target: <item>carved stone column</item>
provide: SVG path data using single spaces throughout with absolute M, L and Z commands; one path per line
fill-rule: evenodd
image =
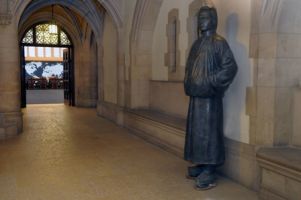
M 20 108 L 20 66 L 19 57 L 18 34 L 17 27 L 13 24 L 13 16 L 11 12 L 11 9 L 14 4 L 14 0 L 0 0 L 0 36 L 1 40 L 0 45 L 0 139 L 4 139 L 16 135 L 22 131 L 22 116 Z
M 11 9 L 15 2 L 15 0 L 0 0 L 0 25 L 7 25 L 11 24 L 12 16 Z
M 251 57 L 255 59 L 256 65 L 254 72 L 254 79 L 255 87 L 248 91 L 248 95 L 250 102 L 253 102 L 252 106 L 248 110 L 251 120 L 251 140 L 253 144 L 260 145 L 270 146 L 287 145 L 289 142 L 289 136 L 291 131 L 290 120 L 291 122 L 290 109 L 291 89 L 292 85 L 283 85 L 283 80 L 288 78 L 284 71 L 280 72 L 287 66 L 282 66 L 289 56 L 281 55 L 282 47 L 286 42 L 281 41 L 282 35 L 279 31 L 280 20 L 282 9 L 284 5 L 282 0 L 256 0 L 252 2 L 253 10 L 252 14 L 253 18 L 251 37 Z

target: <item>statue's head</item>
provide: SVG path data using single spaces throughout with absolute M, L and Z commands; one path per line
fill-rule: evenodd
M 205 7 L 201 7 L 198 14 L 198 30 L 202 32 L 211 31 L 216 31 L 218 22 L 218 18 L 216 9 L 213 7 L 203 6 Z

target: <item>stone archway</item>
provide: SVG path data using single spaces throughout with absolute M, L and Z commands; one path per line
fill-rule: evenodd
M 117 57 L 118 63 L 118 105 L 124 105 L 124 79 L 124 65 L 123 60 L 119 59 L 124 56 L 124 46 L 122 46 L 123 27 L 122 6 L 123 2 L 119 0 L 110 1 L 108 0 L 91 0 L 83 2 L 78 0 L 74 1 L 69 1 L 57 0 L 53 1 L 41 0 L 36 1 L 30 4 L 31 1 L 27 0 L 28 1 L 19 1 L 16 5 L 15 9 L 17 18 L 22 24 L 22 18 L 25 18 L 36 10 L 45 6 L 53 4 L 57 4 L 62 6 L 75 11 L 85 19 L 91 27 L 95 36 L 95 40 L 98 46 L 98 57 L 101 58 L 103 50 L 102 47 L 103 46 L 102 42 L 104 22 L 105 13 L 107 13 L 113 20 L 117 29 L 118 35 L 118 58 Z M 104 98 L 104 94 L 103 81 L 99 85 L 99 93 L 98 95 L 100 103 Z M 102 81 L 103 71 L 102 65 L 100 65 L 99 73 L 100 81 Z M 105 11 L 101 13 L 97 12 L 99 9 Z
M 90 36 L 92 33 L 100 37 L 102 30 L 101 26 L 103 23 L 100 17 L 105 14 L 103 9 L 95 9 L 90 12 L 96 12 L 98 17 L 93 18 L 94 24 L 90 25 L 93 21 L 88 17 L 82 16 L 79 11 L 67 8 L 65 4 L 56 4 L 52 20 L 52 13 L 50 7 L 47 3 L 43 4 L 44 1 L 35 1 L 34 3 L 40 2 L 40 4 L 30 4 L 25 10 L 20 19 L 19 26 L 19 36 L 21 36 L 23 31 L 29 26 L 31 26 L 38 21 L 39 22 L 55 20 L 57 24 L 65 29 L 69 34 L 74 42 L 74 54 L 72 54 L 74 58 L 74 74 L 75 84 L 73 87 L 74 94 L 72 102 L 72 105 L 88 107 L 95 107 L 97 102 L 97 70 L 98 64 L 95 64 L 96 58 L 93 62 L 90 58 L 90 54 L 98 53 L 91 49 L 91 38 Z M 99 23 L 96 23 L 99 19 Z M 97 42 L 94 39 L 93 42 Z M 98 44 L 102 44 L 99 41 Z
M 151 67 L 152 53 L 152 48 L 153 34 L 155 26 L 162 2 L 162 0 L 141 0 L 136 2 L 136 5 L 132 25 L 130 39 L 130 46 L 131 56 L 130 60 L 131 64 L 130 75 L 131 77 L 129 89 L 129 95 L 127 101 L 128 105 L 127 106 L 131 108 L 148 108 L 149 104 L 149 84 Z
M 58 5 L 62 7 L 67 8 L 76 12 L 81 16 L 88 22 L 92 29 L 95 33 L 96 34 L 100 36 L 102 24 L 98 22 L 102 22 L 103 14 L 103 12 L 99 12 L 95 4 L 94 6 L 91 1 L 88 1 L 84 3 L 83 2 L 78 0 L 70 2 L 61 0 L 48 1 L 46 0 L 36 0 L 38 1 L 33 1 L 29 2 L 22 12 L 22 13 L 19 19 L 19 26 L 23 24 L 34 12 L 48 6 L 54 5 Z M 26 2 L 21 3 L 25 5 Z
M 110 15 L 113 19 L 117 27 L 122 27 L 123 25 L 123 18 L 121 13 L 122 7 L 122 2 L 119 0 L 95 0 L 95 1 L 100 3 Z M 78 1 L 61 1 L 58 0 L 54 1 L 44 1 L 40 3 L 36 3 L 38 4 L 36 6 L 43 4 L 44 6 L 46 5 L 57 4 L 61 3 L 61 4 L 70 6 L 81 12 L 82 13 L 84 17 L 89 11 L 89 9 L 94 9 L 92 8 L 96 5 L 93 5 L 93 1 L 85 1 L 85 3 Z M 32 0 L 15 0 L 15 2 L 10 4 L 12 4 L 12 9 L 15 14 L 16 18 L 16 22 L 19 22 L 22 15 L 27 6 L 31 3 Z M 83 11 L 87 11 L 88 12 L 83 12 Z M 80 7 L 77 6 L 82 6 Z
M 122 3 L 121 1 L 109 1 L 105 0 L 99 1 L 90 0 L 85 2 L 79 1 L 67 1 L 57 0 L 53 1 L 39 0 L 33 2 L 29 0 L 22 1 L 20 0 L 8 1 L 3 1 L 8 9 L 6 14 L 1 14 L 0 21 L 3 26 L 0 27 L 1 33 L 0 32 L 1 38 L 5 38 L 5 42 L 0 45 L 1 52 L 6 52 L 0 55 L 1 70 L 0 80 L 1 90 L 0 98 L 3 100 L 0 106 L 0 138 L 5 138 L 11 135 L 16 135 L 22 131 L 22 117 L 20 107 L 20 91 L 19 76 L 20 72 L 19 65 L 19 56 L 18 39 L 20 34 L 20 30 L 23 30 L 31 25 L 30 23 L 24 23 L 29 16 L 34 12 L 45 6 L 53 4 L 58 4 L 76 11 L 78 14 L 83 16 L 90 26 L 94 33 L 94 41 L 99 45 L 97 58 L 101 58 L 102 34 L 102 15 L 96 12 L 99 8 L 104 8 L 113 19 L 118 31 L 118 43 L 122 41 L 121 37 L 123 30 Z M 41 15 L 32 16 L 31 22 L 38 22 L 42 19 L 49 20 L 49 13 L 39 14 Z M 80 33 L 76 28 L 68 31 L 73 38 L 78 42 L 78 35 L 85 35 L 86 33 Z M 124 53 L 123 46 L 119 44 L 118 57 L 122 57 Z M 123 86 L 124 73 L 119 73 L 119 84 Z M 124 93 L 120 88 L 120 100 L 119 104 L 123 105 Z M 118 64 L 120 71 L 123 71 L 123 63 L 122 59 L 118 59 Z M 58 18 L 59 23 L 66 24 L 66 20 Z M 98 71 L 100 75 L 102 70 L 102 65 L 100 63 Z M 98 95 L 101 100 L 102 94 L 100 91 Z M 102 87 L 102 83 L 99 83 L 99 87 Z M 90 34 L 89 30 L 86 34 Z M 93 37 L 85 37 L 89 39 Z

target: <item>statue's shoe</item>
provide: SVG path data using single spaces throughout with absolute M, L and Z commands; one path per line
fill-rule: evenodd
M 191 166 L 193 167 L 188 167 L 188 172 L 186 176 L 186 178 L 191 179 L 195 179 L 204 171 L 205 167 L 203 166 Z
M 209 167 L 205 168 L 195 179 L 196 183 L 196 189 L 201 190 L 206 190 L 211 189 L 217 186 L 216 179 L 217 181 L 217 176 L 215 172 L 215 169 L 211 167 Z
M 200 191 L 207 190 L 211 189 L 217 186 L 217 183 L 216 182 L 205 184 L 195 185 L 195 189 L 198 190 L 202 190 Z

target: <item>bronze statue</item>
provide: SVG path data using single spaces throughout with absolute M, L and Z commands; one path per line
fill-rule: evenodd
M 237 65 L 228 44 L 225 39 L 216 33 L 218 18 L 216 8 L 205 6 L 200 8 L 198 16 L 198 30 L 200 34 L 198 39 L 194 43 L 190 51 L 186 66 L 184 85 L 186 95 L 190 96 L 190 101 L 188 113 L 184 159 L 191 162 L 195 165 L 188 168 L 188 178 L 192 178 L 196 180 L 196 187 L 203 190 L 212 188 L 216 186 L 216 168 L 224 164 L 225 158 L 223 127 L 223 109 L 222 100 L 225 92 L 233 80 L 237 72 Z

